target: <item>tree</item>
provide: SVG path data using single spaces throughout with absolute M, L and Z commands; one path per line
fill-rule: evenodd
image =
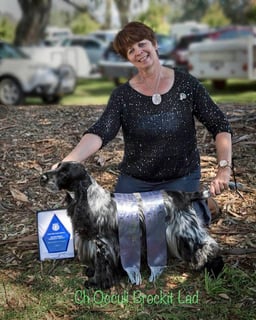
M 232 22 L 234 24 L 248 24 L 248 18 L 247 16 L 252 6 L 252 0 L 219 0 L 220 2 L 221 7 L 222 7 L 225 14 Z
M 18 0 L 22 13 L 22 17 L 18 24 L 16 29 L 16 33 L 14 43 L 19 46 L 23 45 L 27 45 L 38 44 L 43 39 L 46 26 L 47 26 L 49 19 L 52 2 L 52 0 Z
M 7 17 L 2 17 L 0 20 L 0 39 L 10 42 L 11 42 L 14 40 L 15 32 L 15 25 L 13 21 L 12 21 Z
M 224 26 L 230 24 L 230 19 L 227 18 L 224 13 L 218 1 L 214 1 L 216 2 L 213 2 L 211 6 L 210 6 L 201 20 L 201 22 L 208 24 L 211 27 L 219 27 Z
M 71 29 L 74 34 L 86 34 L 96 30 L 97 29 L 99 29 L 99 24 L 94 20 L 92 20 L 90 16 L 86 13 L 78 13 L 73 21 L 70 25 Z
M 173 20 L 176 22 L 189 21 L 193 20 L 198 21 L 200 21 L 203 16 L 210 5 L 208 0 L 195 0 L 191 1 L 187 0 L 169 0 L 169 2 L 172 6 L 176 13 L 176 16 L 173 16 Z
M 170 6 L 158 4 L 156 4 L 152 1 L 150 6 L 148 10 L 144 13 L 140 14 L 137 19 L 142 22 L 148 25 L 156 32 L 158 32 L 164 34 L 169 34 L 170 30 L 170 26 L 168 22 L 166 21 L 166 17 L 169 13 L 170 9 Z
M 131 0 L 115 0 L 115 2 L 117 6 L 119 12 L 120 18 L 121 26 L 123 26 L 129 22 L 129 10 L 130 8 Z

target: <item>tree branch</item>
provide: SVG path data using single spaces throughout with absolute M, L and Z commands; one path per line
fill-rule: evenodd
M 72 6 L 77 10 L 83 12 L 88 12 L 88 7 L 86 5 L 82 6 L 76 3 L 71 0 L 63 0 L 64 2 Z

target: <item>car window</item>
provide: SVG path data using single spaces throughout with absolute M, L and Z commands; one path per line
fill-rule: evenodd
M 0 43 L 0 58 L 12 58 L 16 59 L 20 58 L 24 59 L 29 57 L 19 49 L 11 45 L 4 43 Z
M 95 49 L 99 48 L 99 44 L 96 42 L 92 40 L 81 40 L 77 39 L 72 41 L 72 45 L 78 45 L 83 46 L 88 49 Z
M 200 42 L 204 40 L 208 35 L 206 34 L 202 34 L 204 35 L 197 35 L 189 36 L 181 38 L 179 43 L 177 45 L 176 49 L 187 49 L 191 43 L 198 42 Z
M 64 46 L 69 46 L 71 42 L 71 40 L 67 38 L 65 39 L 60 41 L 59 43 Z

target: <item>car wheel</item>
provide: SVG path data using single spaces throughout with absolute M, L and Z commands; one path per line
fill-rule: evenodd
M 70 65 L 62 64 L 59 68 L 60 84 L 60 88 L 64 89 L 64 92 L 66 87 L 67 87 L 70 93 L 74 91 L 76 86 L 76 74 L 74 70 Z
M 48 96 L 43 96 L 42 98 L 43 102 L 47 103 L 48 104 L 56 104 L 60 102 L 61 98 L 60 96 L 54 95 L 46 95 Z
M 24 94 L 20 85 L 15 79 L 11 78 L 3 78 L 0 82 L 0 100 L 3 105 L 17 105 L 21 104 L 24 100 Z

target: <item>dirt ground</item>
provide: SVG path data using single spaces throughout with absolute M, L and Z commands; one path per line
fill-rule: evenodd
M 31 267 L 38 258 L 36 215 L 37 211 L 64 206 L 64 194 L 52 195 L 42 190 L 39 184 L 39 177 L 42 172 L 50 169 L 51 165 L 61 160 L 79 140 L 84 130 L 96 120 L 103 110 L 103 106 L 30 106 L 8 107 L 0 106 L 0 253 L 0 267 L 6 269 L 10 268 Z M 256 208 L 255 204 L 256 184 L 256 166 L 255 162 L 256 148 L 256 105 L 228 105 L 222 104 L 221 108 L 228 116 L 234 131 L 233 142 L 233 150 L 235 169 L 235 175 L 239 190 L 230 190 L 215 198 L 222 209 L 222 214 L 218 220 L 211 225 L 210 231 L 225 251 L 227 260 L 249 270 L 255 270 L 256 264 Z M 86 166 L 99 183 L 111 191 L 118 175 L 118 164 L 122 157 L 122 150 L 123 142 L 122 137 L 119 133 L 115 140 L 93 157 L 87 161 Z M 216 172 L 216 161 L 213 141 L 203 126 L 197 123 L 199 147 L 201 152 L 202 174 L 202 185 L 206 187 Z

